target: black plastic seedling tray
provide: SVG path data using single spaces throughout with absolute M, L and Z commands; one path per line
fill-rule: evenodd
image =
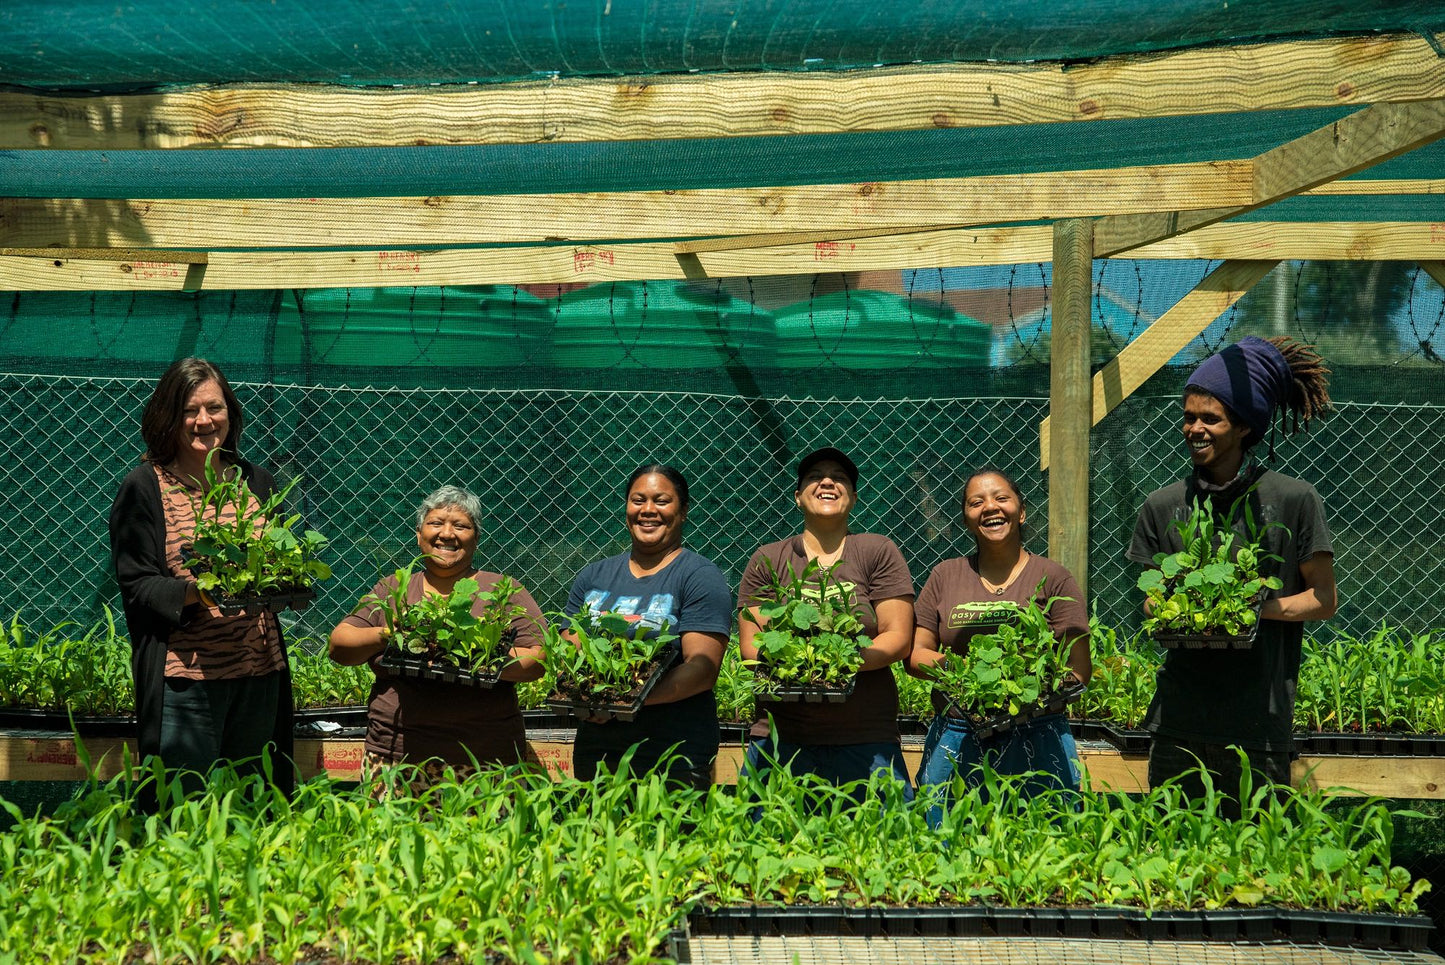
M 217 607 L 224 616 L 235 616 L 243 614 L 257 614 L 261 612 L 279 612 L 288 608 L 297 611 L 303 610 L 317 598 L 313 589 L 295 589 L 271 594 L 249 595 L 233 597 L 220 593 L 210 593 Z
M 1303 944 L 1331 943 L 1365 947 L 1418 949 L 1426 947 L 1433 925 L 1426 917 L 1307 911 L 1274 908 L 1147 912 L 1131 908 L 1011 908 L 984 906 L 938 907 L 762 906 L 698 908 L 689 915 L 690 934 L 734 937 L 843 936 L 870 937 L 1044 937 L 1239 942 L 1287 940 Z
M 654 661 L 653 666 L 637 695 L 631 702 L 624 704 L 590 703 L 548 698 L 547 705 L 552 711 L 578 719 L 603 718 L 627 722 L 633 721 L 641 710 L 645 700 L 672 662 L 672 653 Z
M 956 705 L 950 708 L 950 712 L 969 721 L 977 738 L 984 739 L 1005 733 L 1020 725 L 1044 716 L 1061 713 L 1072 703 L 1077 701 L 1084 693 L 1084 684 L 1075 683 L 1051 694 L 1038 703 L 1022 709 L 1018 714 L 1003 714 L 985 718 L 958 709 Z

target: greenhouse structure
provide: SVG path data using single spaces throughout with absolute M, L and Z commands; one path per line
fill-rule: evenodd
M 887 5 L 850 0 L 370 0 L 7 0 L 0 16 L 0 961 L 328 963 L 749 961 L 1436 962 L 1445 950 L 1445 122 L 1445 8 L 1437 2 L 920 0 Z M 936 808 L 885 772 L 841 788 L 745 762 L 767 724 L 771 665 L 742 659 L 755 630 L 737 596 L 757 547 L 799 531 L 808 461 L 822 448 L 857 503 L 846 532 L 885 534 L 905 560 L 906 600 L 980 537 L 959 501 L 976 468 L 1002 470 L 1027 510 L 1021 539 L 1072 573 L 1089 626 L 1092 679 L 1055 706 L 1042 686 L 1003 716 L 1019 731 L 1032 713 L 1066 712 L 1083 790 L 1042 793 L 994 774 Z M 1309 344 L 1328 369 L 1330 411 L 1254 450 L 1266 466 L 1312 484 L 1327 514 L 1337 609 L 1305 624 L 1301 663 L 1287 674 L 1295 788 L 1219 788 L 1242 808 L 1149 781 L 1156 674 L 1169 659 L 1128 552 L 1145 498 L 1191 472 L 1179 425 L 1185 383 L 1202 362 L 1249 335 Z M 254 525 L 310 565 L 292 597 L 186 596 L 186 606 L 267 626 L 291 693 L 263 768 L 216 768 L 204 782 L 174 779 L 142 750 L 173 718 L 154 711 L 113 509 L 154 441 L 141 420 L 173 362 L 207 358 L 235 390 L 220 418 L 245 416 L 239 454 L 274 478 L 285 508 Z M 579 570 L 638 546 L 629 472 L 652 463 L 680 468 L 687 548 L 713 562 L 732 596 L 712 693 L 722 743 L 706 777 L 684 789 L 657 773 L 577 775 L 589 730 L 669 706 L 640 691 L 600 717 L 558 675 L 590 631 L 574 624 Z M 402 652 L 421 599 L 392 601 L 377 657 L 338 664 L 335 628 L 372 619 L 361 598 L 389 574 L 432 573 L 421 500 L 445 484 L 469 488 L 475 566 L 517 579 L 549 625 L 535 677 L 509 630 L 489 676 Z M 374 757 L 384 679 L 405 673 L 417 683 L 519 701 L 524 763 L 406 781 Z M 967 709 L 890 657 L 901 758 L 918 775 L 934 715 Z M 212 664 L 161 645 L 152 682 Z M 172 562 L 210 576 L 199 529 Z M 820 588 L 793 625 L 833 619 Z

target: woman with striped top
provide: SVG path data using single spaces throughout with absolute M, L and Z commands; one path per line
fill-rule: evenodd
M 273 763 L 274 782 L 288 790 L 293 783 L 291 726 L 292 704 L 291 680 L 281 628 L 274 612 L 226 616 L 204 599 L 183 560 L 195 535 L 195 501 L 204 490 L 207 456 L 222 473 L 239 475 L 258 498 L 264 499 L 276 489 L 271 473 L 239 456 L 237 447 L 243 423 L 240 405 L 220 369 L 204 359 L 186 358 L 173 363 L 161 378 L 141 417 L 141 432 L 146 448 L 141 464 L 125 476 L 108 520 L 112 556 L 131 642 L 140 756 L 158 755 L 168 768 L 204 773 L 218 761 L 236 761 L 246 770 L 261 770 L 260 754 L 269 749 L 276 757 Z

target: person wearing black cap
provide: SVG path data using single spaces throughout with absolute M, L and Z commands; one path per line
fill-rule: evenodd
M 865 633 L 871 638 L 852 694 L 842 703 L 786 703 L 761 699 L 745 766 L 756 774 L 764 770 L 766 757 L 790 762 L 794 773 L 812 773 L 839 784 L 867 778 L 877 769 L 891 772 L 912 793 L 902 755 L 898 725 L 898 693 L 890 665 L 908 657 L 913 633 L 913 583 L 907 564 L 894 542 L 879 534 L 850 532 L 847 519 L 857 500 L 859 469 L 847 454 L 830 446 L 810 453 L 799 462 L 794 497 L 804 521 L 803 533 L 762 546 L 753 554 L 742 576 L 738 600 L 741 653 L 745 659 L 757 659 L 753 639 L 760 630 L 759 605 L 768 601 L 772 574 L 801 573 L 812 559 L 824 568 L 836 565 L 832 579 L 851 584 Z M 777 731 L 768 735 L 766 722 L 770 716 Z
M 1257 535 L 1267 553 L 1279 558 L 1270 571 L 1268 562 L 1261 570 L 1281 578 L 1284 587 L 1263 603 L 1257 640 L 1250 650 L 1170 650 L 1160 671 L 1145 725 L 1153 735 L 1149 765 L 1151 787 L 1178 776 L 1187 796 L 1203 796 L 1200 763 L 1211 772 L 1217 791 L 1236 795 L 1242 769 L 1232 744 L 1248 752 L 1251 770 L 1275 783 L 1289 784 L 1295 687 L 1301 659 L 1302 621 L 1328 619 L 1338 607 L 1332 547 L 1321 498 L 1310 484 L 1269 470 L 1246 457 L 1268 435 L 1273 459 L 1272 422 L 1279 411 L 1281 428 L 1291 434 L 1329 408 L 1325 368 L 1313 350 L 1285 338 L 1263 339 L 1250 336 L 1205 360 L 1188 379 L 1183 398 L 1183 437 L 1193 465 L 1191 476 L 1151 494 L 1141 508 L 1127 556 L 1134 562 L 1151 567 L 1156 554 L 1179 552 L 1184 547 L 1175 523 L 1186 519 L 1196 501 L 1207 502 L 1218 522 L 1248 537 Z M 1231 802 L 1227 810 L 1238 813 L 1238 802 Z M 1248 533 L 1249 519 L 1260 532 Z

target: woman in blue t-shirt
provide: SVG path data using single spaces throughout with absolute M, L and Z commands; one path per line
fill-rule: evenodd
M 669 466 L 650 463 L 632 472 L 626 487 L 625 519 L 632 545 L 629 551 L 588 564 L 575 578 L 566 607 L 571 616 L 583 611 L 621 613 L 656 631 L 664 626 L 679 639 L 681 660 L 657 682 L 634 721 L 579 722 L 572 756 L 575 776 L 591 780 L 600 762 L 615 769 L 628 749 L 636 747 L 630 766 L 638 773 L 653 769 L 670 749 L 676 749 L 667 766 L 670 777 L 700 789 L 710 786 L 719 742 L 719 729 L 714 687 L 732 624 L 732 593 L 721 571 L 709 560 L 681 546 L 689 500 L 687 484 L 681 472 Z

